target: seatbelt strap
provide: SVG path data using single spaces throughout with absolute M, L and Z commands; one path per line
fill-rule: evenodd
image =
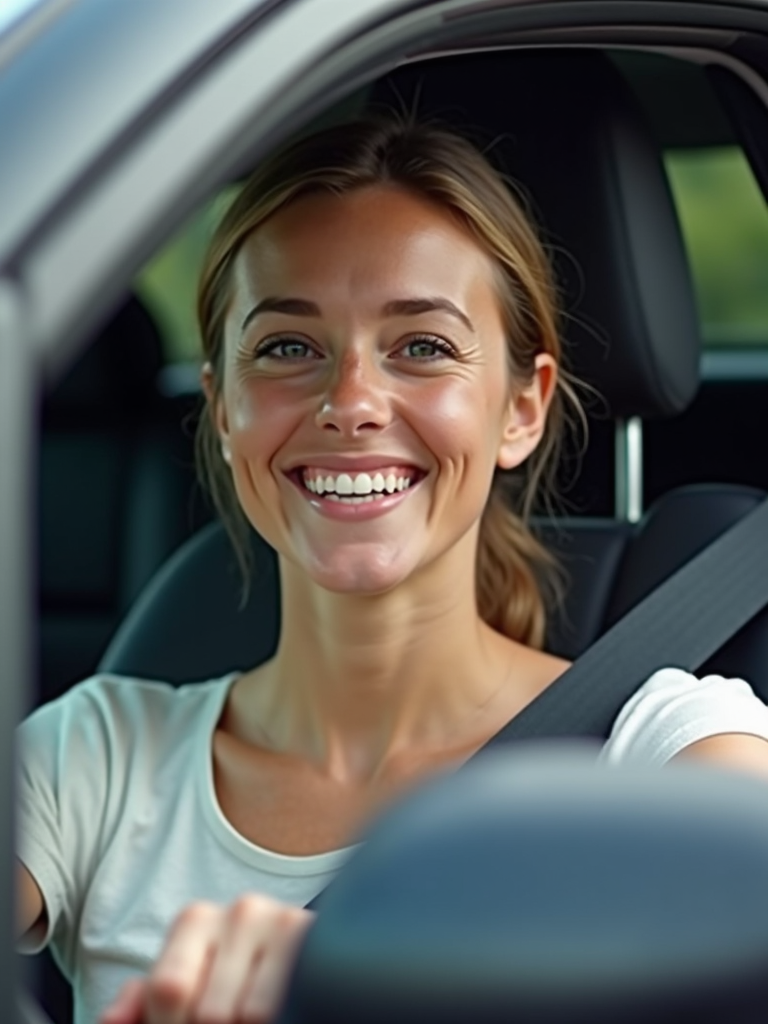
M 575 661 L 573 665 L 470 757 L 469 762 L 486 751 L 517 741 L 540 738 L 577 737 L 606 738 L 622 706 L 656 670 L 672 666 L 695 671 L 768 603 L 768 502 L 767 498 L 645 597 Z M 325 889 L 305 908 L 316 911 Z
M 578 658 L 573 665 L 498 732 L 478 752 L 522 739 L 577 736 L 606 739 L 622 706 L 655 671 L 670 666 L 695 671 L 768 603 L 768 502 L 767 498 L 644 598 Z

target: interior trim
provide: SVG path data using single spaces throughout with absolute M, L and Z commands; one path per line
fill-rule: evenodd
M 730 381 L 768 381 L 768 338 L 763 349 L 727 351 L 729 350 L 705 350 L 702 354 L 700 368 L 701 380 L 707 382 Z
M 760 74 L 743 61 L 730 54 L 706 48 L 680 48 L 674 47 L 654 47 L 655 52 L 659 52 L 668 56 L 687 60 L 704 65 L 715 64 L 727 68 L 740 77 L 756 94 L 768 108 L 768 83 L 762 78 Z

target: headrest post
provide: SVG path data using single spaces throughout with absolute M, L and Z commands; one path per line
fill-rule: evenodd
M 617 519 L 633 523 L 640 521 L 643 510 L 643 426 L 641 417 L 631 417 L 627 419 L 620 418 L 616 420 L 615 429 L 615 515 Z

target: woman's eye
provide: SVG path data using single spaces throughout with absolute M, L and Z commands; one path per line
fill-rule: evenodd
M 264 342 L 254 351 L 254 359 L 266 357 L 277 360 L 303 360 L 307 358 L 316 358 L 318 353 L 306 342 L 298 338 L 275 338 Z
M 409 358 L 420 360 L 430 360 L 438 358 L 454 356 L 454 351 L 450 344 L 437 337 L 425 336 L 410 339 L 406 344 L 402 346 L 399 352 Z

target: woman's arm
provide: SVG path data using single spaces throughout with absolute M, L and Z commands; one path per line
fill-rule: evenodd
M 16 918 L 17 936 L 22 939 L 34 928 L 45 925 L 45 905 L 40 888 L 32 875 L 22 862 L 17 859 L 16 863 L 17 885 L 17 905 Z
M 673 760 L 700 760 L 725 767 L 761 775 L 768 776 L 768 741 L 760 737 L 746 734 L 729 733 L 707 737 L 690 745 L 680 752 Z
M 198 1020 L 214 1020 L 226 1024 L 268 1024 L 279 1010 L 294 961 L 305 935 L 315 916 L 311 912 L 289 906 L 263 896 L 248 895 L 225 907 L 204 903 L 192 904 L 175 920 L 161 954 L 148 977 L 128 982 L 102 1017 L 100 1024 L 190 1024 Z

